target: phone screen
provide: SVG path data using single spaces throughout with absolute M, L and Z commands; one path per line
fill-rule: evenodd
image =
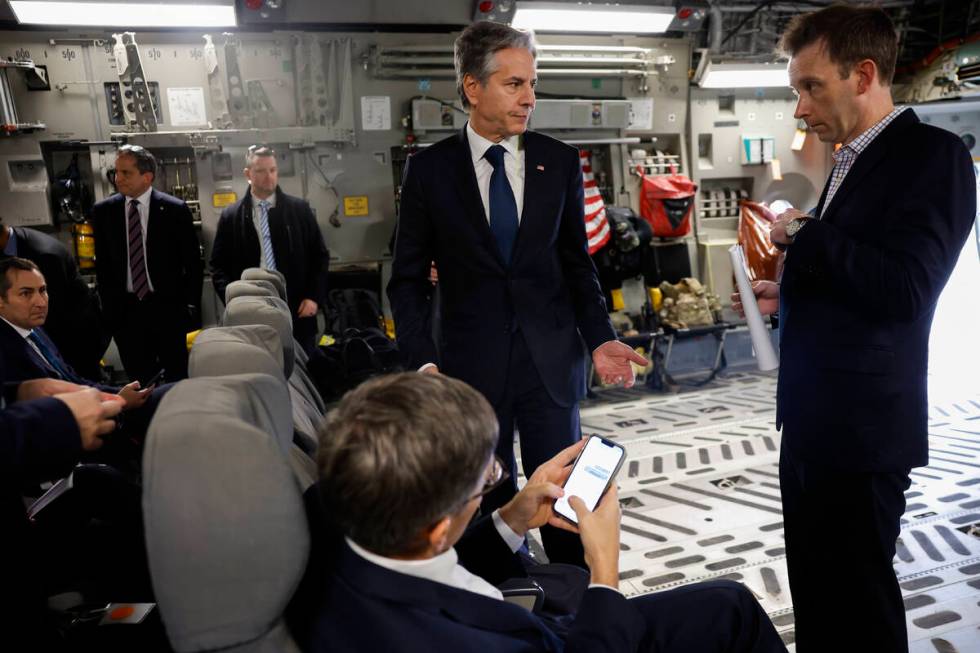
M 576 461 L 572 471 L 564 486 L 565 494 L 555 501 L 554 511 L 577 525 L 577 517 L 568 502 L 568 496 L 578 496 L 583 500 L 590 511 L 595 509 L 600 499 L 625 457 L 625 451 L 622 446 L 597 436 L 591 436 Z

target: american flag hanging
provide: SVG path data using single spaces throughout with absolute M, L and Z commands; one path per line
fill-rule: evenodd
M 610 230 L 602 197 L 595 181 L 590 159 L 590 152 L 586 150 L 580 150 L 580 161 L 583 173 L 585 223 L 588 242 L 588 251 L 591 256 L 604 246 L 610 238 Z

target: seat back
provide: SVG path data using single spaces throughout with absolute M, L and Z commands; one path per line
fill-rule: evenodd
M 225 295 L 225 304 L 238 296 L 258 296 L 279 297 L 278 290 L 272 282 L 264 280 L 238 280 L 230 283 L 226 286 Z
M 266 281 L 273 284 L 280 298 L 285 301 L 288 301 L 286 280 L 283 274 L 276 270 L 270 270 L 262 268 L 246 268 L 243 272 L 240 278 L 247 281 Z
M 299 651 L 283 623 L 283 612 L 301 580 L 309 554 L 310 538 L 300 490 L 283 456 L 290 442 L 274 435 L 278 418 L 269 409 L 284 396 L 281 381 L 267 375 L 250 374 L 189 379 L 176 385 L 162 400 L 147 435 L 143 463 L 143 509 L 149 567 L 160 613 L 171 645 L 178 653 L 216 650 L 255 653 Z
M 310 465 L 317 446 L 316 431 L 319 420 L 312 420 L 308 404 L 288 382 L 284 375 L 282 349 L 280 336 L 272 327 L 262 324 L 228 327 L 214 327 L 202 333 L 191 352 L 189 363 L 189 374 L 191 378 L 203 376 L 221 376 L 246 373 L 264 373 L 279 379 L 287 393 L 282 408 L 289 407 L 291 418 L 290 428 L 294 431 L 294 442 L 309 456 L 306 461 L 300 461 L 301 468 L 295 470 L 304 488 L 315 481 L 315 466 Z

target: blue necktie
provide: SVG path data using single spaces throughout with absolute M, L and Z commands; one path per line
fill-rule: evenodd
M 49 366 L 62 379 L 69 379 L 70 376 L 65 368 L 61 364 L 58 357 L 54 353 L 46 344 L 43 339 L 38 336 L 34 331 L 31 331 L 27 337 L 34 343 Z
M 511 261 L 513 247 L 519 227 L 517 208 L 513 192 L 507 177 L 504 162 L 505 149 L 500 145 L 493 145 L 485 152 L 484 157 L 494 168 L 490 181 L 489 190 L 490 228 L 495 237 L 505 263 L 509 265 Z
M 270 270 L 276 270 L 276 263 L 272 245 L 271 234 L 269 224 L 269 201 L 263 200 L 258 203 L 260 210 L 260 225 L 262 241 L 262 252 L 266 268 Z

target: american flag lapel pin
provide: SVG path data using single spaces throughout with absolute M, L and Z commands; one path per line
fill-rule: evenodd
M 536 169 L 543 172 L 544 170 L 544 166 L 539 164 L 539 165 L 536 166 Z

